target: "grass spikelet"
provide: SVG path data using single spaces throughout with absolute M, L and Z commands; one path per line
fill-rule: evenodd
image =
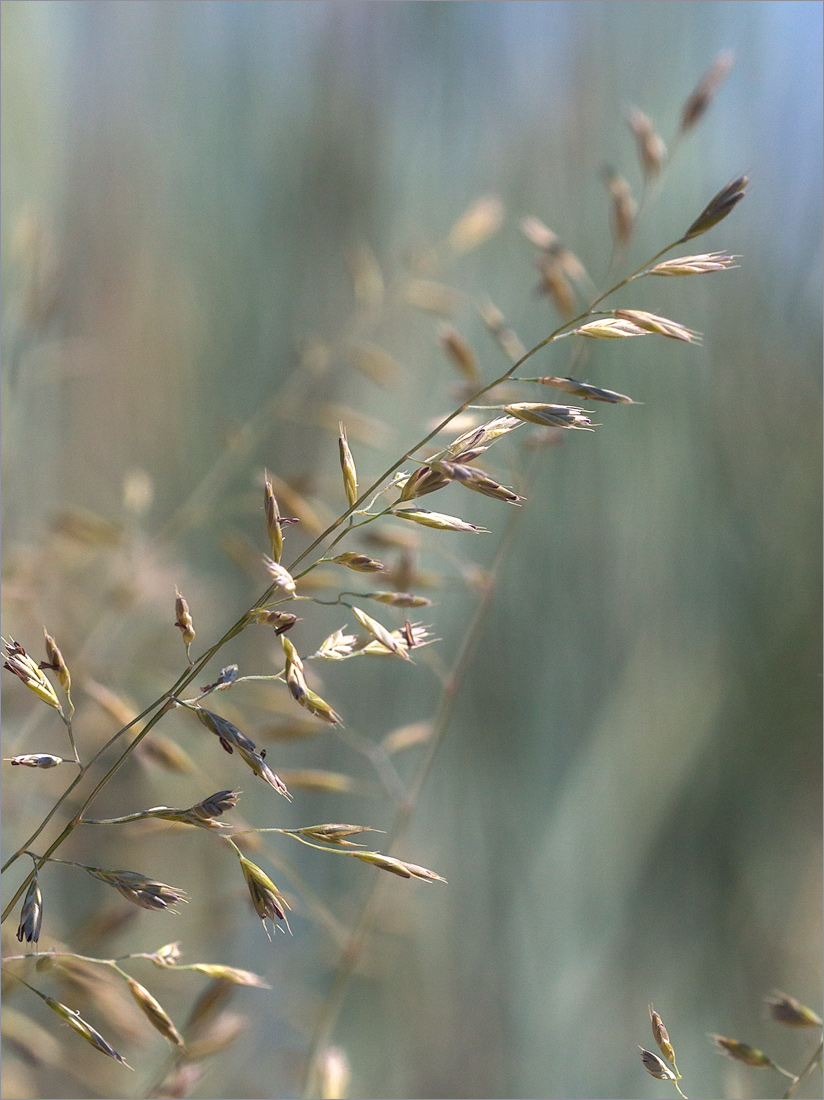
M 130 992 L 138 1006 L 147 1018 L 153 1027 L 173 1045 L 182 1047 L 185 1043 L 182 1036 L 167 1013 L 153 995 L 143 986 L 129 975 L 125 977 Z
M 765 1002 L 772 1020 L 785 1026 L 796 1028 L 814 1028 L 821 1027 L 824 1022 L 821 1017 L 812 1010 L 795 999 L 783 993 L 776 991 L 773 995 L 765 998 Z
M 489 195 L 479 199 L 470 206 L 452 227 L 447 238 L 449 246 L 455 253 L 462 254 L 482 244 L 497 232 L 503 223 L 504 209 L 502 202 L 497 196 Z
M 186 965 L 185 968 L 208 976 L 214 979 L 220 979 L 237 985 L 261 988 L 271 988 L 270 984 L 261 977 L 253 972 L 225 965 L 218 964 L 195 963 Z
M 356 469 L 353 457 L 347 441 L 344 425 L 339 423 L 339 456 L 346 497 L 350 508 L 354 505 L 358 497 L 357 489 L 358 485 Z
M 60 757 L 50 754 L 40 753 L 42 754 L 23 754 L 10 758 L 3 758 L 15 766 L 23 766 L 42 769 L 49 769 L 67 761 Z
M 26 652 L 22 645 L 12 639 L 1 639 L 8 658 L 3 663 L 4 668 L 12 672 L 39 698 L 48 705 L 62 714 L 62 708 L 53 687 L 38 665 Z
M 423 526 L 431 527 L 439 530 L 478 533 L 488 533 L 489 529 L 478 526 L 449 515 L 422 509 L 403 509 L 393 508 L 391 514 L 399 518 L 407 520 Z
M 358 621 L 371 636 L 388 650 L 406 660 L 410 660 L 409 654 L 400 642 L 380 623 L 357 607 L 353 605 L 352 610 Z
M 769 1068 L 773 1066 L 772 1060 L 761 1051 L 745 1043 L 713 1033 L 709 1036 L 721 1051 L 734 1060 L 755 1068 Z
M 586 410 L 564 405 L 526 402 L 500 406 L 507 412 L 518 419 L 531 423 L 542 425 L 573 429 L 594 430 Z
M 409 305 L 423 312 L 434 314 L 448 319 L 453 317 L 459 310 L 462 304 L 462 296 L 453 289 L 436 282 L 420 279 L 410 280 L 405 289 L 405 297 Z
M 37 942 L 39 941 L 43 913 L 42 896 L 35 871 L 34 876 L 27 889 L 21 911 L 21 919 L 16 933 L 18 941 Z
M 625 246 L 630 240 L 633 233 L 637 211 L 637 204 L 633 198 L 629 184 L 620 174 L 610 167 L 606 167 L 602 172 L 602 178 L 608 191 L 611 202 L 611 226 L 614 239 Z
M 480 376 L 476 354 L 472 348 L 454 328 L 444 326 L 440 332 L 439 343 L 447 356 L 466 382 L 476 385 L 479 381 Z
M 385 566 L 381 562 L 366 555 L 355 552 L 346 552 L 327 560 L 358 572 L 369 573 L 381 572 L 385 570 Z
M 648 335 L 650 331 L 628 321 L 608 317 L 604 317 L 595 321 L 589 322 L 572 330 L 572 335 L 578 335 L 598 339 L 614 339 Z
M 675 1075 L 672 1071 L 659 1056 L 648 1050 L 639 1046 L 641 1057 L 644 1067 L 649 1074 L 659 1080 L 668 1080 L 675 1081 Z
M 415 608 L 428 606 L 432 606 L 432 601 L 425 597 L 414 595 L 409 593 L 386 591 L 377 591 L 375 592 L 364 593 L 364 597 L 386 605 L 407 608 Z
M 267 919 L 271 921 L 273 928 L 283 929 L 275 921 L 280 922 L 291 932 L 285 911 L 289 906 L 273 882 L 260 867 L 238 852 L 242 872 L 247 885 L 254 908 L 260 918 L 267 936 L 271 939 L 266 923 Z
M 631 309 L 618 309 L 614 311 L 615 317 L 629 322 L 648 332 L 688 343 L 700 343 L 699 334 L 674 321 L 643 311 Z
M 486 302 L 481 305 L 479 312 L 484 325 L 499 349 L 508 360 L 517 361 L 525 354 L 526 349 L 515 332 L 506 326 L 504 316 L 498 308 L 491 302 Z
M 551 376 L 545 376 L 534 380 L 541 384 L 576 396 L 609 403 L 619 403 L 634 404 L 635 402 L 629 397 L 614 391 L 595 386 L 591 384 L 578 381 L 569 377 L 562 378 Z
M 681 240 L 686 241 L 703 234 L 727 217 L 734 207 L 744 198 L 749 179 L 745 176 L 740 176 L 733 180 L 718 192 L 695 220 L 689 227 Z
M 661 276 L 684 276 L 722 271 L 737 267 L 733 262 L 736 257 L 723 252 L 714 252 L 698 255 L 674 258 L 660 262 L 647 270 L 645 274 Z
M 376 384 L 385 387 L 394 386 L 404 374 L 404 368 L 388 352 L 377 344 L 365 342 L 358 342 L 351 346 L 349 352 L 349 360 L 354 369 Z
M 175 624 L 181 631 L 182 636 L 186 649 L 187 657 L 191 664 L 190 651 L 191 644 L 194 640 L 196 633 L 193 626 L 193 622 L 188 603 L 176 587 L 175 594 Z
M 139 873 L 120 870 L 116 871 L 84 865 L 85 870 L 94 877 L 114 887 L 125 898 L 134 904 L 145 909 L 174 912 L 176 904 L 189 900 L 182 890 L 161 882 L 149 879 Z
M 365 826 L 354 825 L 339 823 L 327 823 L 295 830 L 295 832 L 311 840 L 320 841 L 331 845 L 353 847 L 359 846 L 346 838 L 355 835 L 359 835 L 365 832 L 377 832 L 381 831 Z
M 267 556 L 264 556 L 264 563 L 275 584 L 289 594 L 294 594 L 296 587 L 295 581 L 287 569 Z
M 355 851 L 347 853 L 353 857 L 378 868 L 407 879 L 413 878 L 425 881 L 435 881 L 446 882 L 447 880 L 428 869 L 377 852 L 367 851 Z
M 688 98 L 683 109 L 680 125 L 680 132 L 684 134 L 694 128 L 703 116 L 732 69 L 734 64 L 734 54 L 729 50 L 723 50 L 718 56 L 708 72 Z
M 633 108 L 628 117 L 628 124 L 635 137 L 640 164 L 646 181 L 656 178 L 660 173 L 666 159 L 666 147 L 663 141 L 656 132 L 649 118 L 640 110 Z
M 274 562 L 280 564 L 283 548 L 283 537 L 280 512 L 268 471 L 264 471 L 264 502 L 267 531 L 269 538 Z
M 47 658 L 47 666 L 54 672 L 61 687 L 69 698 L 71 687 L 71 678 L 70 673 L 62 654 L 54 639 L 44 628 L 45 645 Z

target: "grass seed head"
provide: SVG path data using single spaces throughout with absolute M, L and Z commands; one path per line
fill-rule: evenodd
M 289 594 L 294 594 L 296 587 L 295 581 L 289 571 L 271 558 L 264 556 L 264 563 L 276 586 L 282 589 Z
M 328 560 L 358 572 L 369 573 L 380 572 L 385 570 L 385 566 L 381 562 L 366 555 L 355 552 L 345 552 Z
M 79 1013 L 50 997 L 41 994 L 42 999 L 55 1012 L 82 1038 L 97 1050 L 128 1068 L 132 1069 L 125 1060 L 93 1027 L 80 1017 Z
M 663 1023 L 661 1016 L 649 1004 L 649 1012 L 653 1035 L 658 1046 L 664 1056 L 670 1064 L 675 1065 L 674 1051 L 671 1044 L 667 1030 Z
M 447 238 L 450 248 L 460 255 L 478 246 L 496 233 L 503 223 L 504 209 L 502 202 L 496 195 L 482 197 L 470 206 L 452 227 Z
M 354 460 L 346 438 L 344 426 L 340 422 L 339 429 L 339 456 L 343 479 L 345 492 L 349 506 L 353 506 L 357 499 L 357 475 Z
M 733 1059 L 755 1068 L 768 1068 L 773 1065 L 772 1060 L 761 1051 L 745 1043 L 716 1034 L 710 1034 L 710 1038 L 715 1042 L 719 1049 Z
M 425 526 L 431 527 L 439 530 L 478 533 L 488 533 L 488 529 L 472 524 L 452 516 L 423 509 L 400 509 L 394 508 L 391 514 L 397 517 Z
M 48 667 L 54 671 L 57 677 L 59 683 L 65 693 L 70 693 L 71 687 L 71 679 L 69 671 L 61 652 L 54 639 L 44 628 L 45 644 Z
M 649 1074 L 659 1080 L 676 1080 L 676 1075 L 659 1056 L 648 1050 L 639 1046 L 641 1057 L 644 1067 Z
M 746 188 L 750 182 L 747 176 L 741 176 L 733 180 L 714 196 L 710 202 L 690 226 L 681 240 L 689 240 L 706 232 L 728 216 L 737 203 L 744 199 Z
M 650 331 L 630 322 L 610 317 L 604 317 L 587 323 L 572 330 L 572 334 L 597 339 L 614 339 L 648 335 Z
M 724 50 L 717 57 L 711 68 L 688 98 L 683 109 L 680 126 L 681 133 L 685 133 L 694 128 L 703 116 L 734 65 L 734 56 L 731 50 Z
M 264 481 L 265 511 L 267 530 L 272 551 L 272 559 L 279 564 L 282 554 L 283 546 L 283 535 L 281 525 L 281 518 L 278 505 L 268 473 L 265 470 Z
M 765 999 L 771 1019 L 776 1022 L 791 1027 L 805 1028 L 822 1027 L 822 1019 L 812 1010 L 795 999 L 783 993 L 776 991 L 773 995 Z
M 149 879 L 139 873 L 128 871 L 114 871 L 96 867 L 86 866 L 85 869 L 93 876 L 114 887 L 128 900 L 139 907 L 151 910 L 166 910 L 172 912 L 179 901 L 188 901 L 187 896 L 183 891 L 164 883 Z
M 610 167 L 606 167 L 602 173 L 602 178 L 609 193 L 611 201 L 611 217 L 612 231 L 615 239 L 623 244 L 629 242 L 633 233 L 637 211 L 637 205 L 632 196 L 629 184 L 622 176 Z
M 480 376 L 476 354 L 473 349 L 456 330 L 450 327 L 442 327 L 440 334 L 440 345 L 449 359 L 459 372 L 465 381 L 474 385 L 478 384 Z
M 184 1046 L 184 1040 L 171 1019 L 159 1003 L 147 989 L 131 977 L 127 977 L 126 981 L 133 998 L 152 1026 L 172 1044 L 178 1046 Z
M 642 111 L 633 108 L 628 117 L 628 124 L 635 137 L 639 159 L 645 179 L 649 180 L 659 175 L 666 159 L 666 146 L 655 130 L 649 118 Z
M 23 754 L 12 758 L 8 758 L 12 766 L 23 766 L 44 769 L 48 769 L 56 766 L 64 762 L 64 758 L 50 754 L 42 754 Z
M 647 274 L 661 276 L 682 276 L 727 270 L 732 267 L 736 267 L 733 262 L 736 257 L 720 251 L 710 253 L 691 256 L 673 258 L 658 263 L 648 270 Z
M 193 627 L 193 622 L 188 603 L 176 587 L 175 614 L 176 614 L 175 625 L 181 630 L 184 643 L 188 652 L 191 644 L 194 640 L 196 633 Z
M 54 689 L 52 685 L 38 665 L 27 653 L 20 643 L 11 638 L 7 640 L 2 638 L 2 643 L 8 658 L 3 662 L 3 667 L 13 673 L 36 695 L 48 705 L 62 714 L 62 709 Z
M 21 910 L 21 918 L 17 933 L 17 939 L 22 942 L 24 938 L 28 942 L 37 943 L 39 940 L 43 913 L 42 896 L 35 873 L 35 875 L 28 887 Z
M 644 311 L 629 309 L 618 309 L 613 312 L 615 317 L 637 326 L 647 332 L 689 343 L 700 343 L 699 334 L 674 321 Z
M 255 864 L 243 856 L 239 856 L 241 867 L 255 910 L 262 922 L 264 929 L 269 937 L 266 919 L 270 920 L 274 928 L 280 927 L 275 921 L 282 922 L 291 933 L 285 911 L 289 906 L 271 879 Z

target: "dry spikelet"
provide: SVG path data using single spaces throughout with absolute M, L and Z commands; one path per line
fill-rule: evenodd
M 392 731 L 384 737 L 381 743 L 383 749 L 389 756 L 430 740 L 433 732 L 432 724 L 428 722 L 420 722 L 411 724 Z
M 410 280 L 405 289 L 405 298 L 409 305 L 424 312 L 431 313 L 447 318 L 454 316 L 460 308 L 463 300 L 461 295 L 453 289 L 438 283 L 421 279 Z
M 389 651 L 406 660 L 411 660 L 407 651 L 384 626 L 357 607 L 353 605 L 351 609 L 361 625 L 374 638 Z
M 617 319 L 613 317 L 604 317 L 575 328 L 571 334 L 598 339 L 613 339 L 649 335 L 649 331 L 627 321 Z
M 422 509 L 401 509 L 393 508 L 391 514 L 397 517 L 425 526 L 434 528 L 439 530 L 478 533 L 489 533 L 489 529 L 478 526 L 449 515 Z
M 408 608 L 414 608 L 428 606 L 432 606 L 432 601 L 424 597 L 403 592 L 381 591 L 377 591 L 364 594 L 365 598 L 369 598 L 385 605 Z
M 15 766 L 21 765 L 34 768 L 47 769 L 54 767 L 64 762 L 69 762 L 60 757 L 49 754 L 23 754 L 12 758 L 3 758 Z
M 254 908 L 260 918 L 267 935 L 271 939 L 265 920 L 269 919 L 272 923 L 273 928 L 281 927 L 274 922 L 281 921 L 291 933 L 285 911 L 289 906 L 271 879 L 254 863 L 242 855 L 238 857 Z
M 174 912 L 175 905 L 179 902 L 188 900 L 186 895 L 182 890 L 148 878 L 138 873 L 130 871 L 116 871 L 84 865 L 88 873 L 102 881 L 115 887 L 121 895 L 134 904 L 146 909 Z
M 622 394 L 586 383 L 578 381 L 568 377 L 562 378 L 551 376 L 545 376 L 536 380 L 541 384 L 581 397 L 611 403 L 636 403 L 629 397 Z
M 657 177 L 660 173 L 666 158 L 666 147 L 663 141 L 656 132 L 649 118 L 640 110 L 633 108 L 630 112 L 627 122 L 635 137 L 638 154 L 644 176 L 647 180 Z
M 464 379 L 469 383 L 477 384 L 480 377 L 477 358 L 473 349 L 456 330 L 450 327 L 442 327 L 439 337 L 440 344 L 445 353 Z
M 425 881 L 436 881 L 445 882 L 448 881 L 430 870 L 377 852 L 365 851 L 354 851 L 347 854 L 371 865 L 407 879 L 413 878 Z
M 176 596 L 175 603 L 175 624 L 181 631 L 188 657 L 191 644 L 195 637 L 196 633 L 193 627 L 193 622 L 187 602 L 176 587 L 175 592 Z
M 735 1060 L 755 1068 L 768 1068 L 773 1065 L 772 1060 L 761 1051 L 745 1043 L 716 1034 L 710 1034 L 709 1038 L 713 1040 L 721 1051 Z
M 335 631 L 325 639 L 313 657 L 328 660 L 343 660 L 352 654 L 356 637 L 352 635 L 346 635 L 343 628 Z
M 509 488 L 502 485 L 490 478 L 481 470 L 458 462 L 443 459 L 432 463 L 433 468 L 448 477 L 450 481 L 455 481 L 471 490 L 493 498 L 517 505 L 523 498 Z
M 765 998 L 771 1020 L 789 1027 L 804 1028 L 821 1027 L 823 1021 L 815 1012 L 795 999 L 786 994 L 776 991 L 773 995 Z
M 25 937 L 27 942 L 37 943 L 39 940 L 43 914 L 42 897 L 35 872 L 35 877 L 31 881 L 26 892 L 21 910 L 21 918 L 17 933 L 17 939 L 22 942 Z
M 172 1044 L 178 1046 L 184 1046 L 184 1040 L 171 1019 L 153 995 L 143 986 L 132 978 L 127 976 L 126 981 L 133 998 L 152 1026 Z
M 123 543 L 123 529 L 121 525 L 84 510 L 76 509 L 63 511 L 56 516 L 52 524 L 52 529 L 60 536 L 88 547 L 117 548 Z
M 660 262 L 648 270 L 645 274 L 661 276 L 680 276 L 721 271 L 737 267 L 732 261 L 738 257 L 722 252 L 704 254 L 675 258 Z
M 281 588 L 286 592 L 290 594 L 294 594 L 296 587 L 295 581 L 287 569 L 267 556 L 264 556 L 264 563 L 266 568 L 277 587 Z
M 237 1013 L 224 1011 L 202 1028 L 196 1040 L 187 1045 L 186 1056 L 192 1060 L 199 1060 L 209 1057 L 226 1049 L 234 1043 L 248 1029 L 249 1023 L 247 1016 Z
M 274 493 L 272 483 L 266 470 L 264 476 L 264 496 L 266 524 L 272 552 L 272 557 L 276 564 L 280 562 L 283 549 L 283 535 L 281 525 L 281 518 L 276 497 Z
M 371 573 L 384 571 L 385 567 L 381 562 L 366 555 L 349 551 L 336 556 L 328 560 L 358 572 Z
M 515 417 L 526 422 L 549 426 L 590 431 L 594 430 L 586 410 L 564 405 L 527 402 L 523 402 L 501 406 L 505 411 Z
M 731 50 L 724 50 L 718 56 L 709 71 L 688 98 L 683 110 L 680 126 L 681 133 L 685 133 L 692 129 L 701 119 L 734 65 L 734 56 Z
M 568 318 L 574 316 L 576 312 L 576 303 L 573 291 L 567 279 L 564 267 L 557 255 L 551 252 L 544 252 L 539 257 L 537 264 L 541 279 L 535 291 L 539 294 L 547 294 L 551 299 L 560 316 Z
M 298 829 L 296 832 L 310 839 L 338 846 L 354 847 L 359 846 L 345 838 L 367 832 L 381 832 L 373 828 L 362 826 L 339 823 L 329 823 Z
M 168 771 L 179 774 L 191 774 L 196 770 L 196 766 L 188 754 L 173 741 L 164 735 L 152 731 L 151 735 L 143 740 L 135 751 L 135 756 L 140 760 L 160 767 Z
M 186 968 L 206 975 L 214 979 L 221 979 L 233 984 L 261 988 L 271 988 L 270 984 L 261 977 L 253 972 L 220 964 L 195 963 L 186 965 Z
M 62 709 L 53 687 L 38 665 L 26 652 L 22 646 L 12 638 L 8 640 L 1 639 L 8 658 L 3 662 L 3 667 L 16 675 L 34 694 L 48 705 L 62 714 Z
M 611 225 L 614 238 L 624 245 L 631 239 L 634 228 L 637 211 L 637 205 L 632 196 L 629 184 L 620 174 L 610 167 L 605 167 L 602 172 L 602 178 L 609 193 L 611 201 Z
M 724 219 L 744 196 L 750 180 L 745 176 L 740 176 L 733 180 L 714 196 L 710 202 L 690 226 L 681 240 L 686 241 L 703 234 Z
M 331 513 L 319 514 L 318 507 L 314 502 L 310 502 L 307 497 L 270 472 L 268 476 L 278 500 L 309 532 L 315 535 L 320 534 L 332 519 Z M 341 417 L 337 415 L 334 419 L 335 425 L 339 422 Z M 286 522 L 281 516 L 281 525 Z M 296 522 L 294 518 L 288 522 Z
M 71 688 L 71 679 L 69 671 L 61 652 L 54 639 L 44 628 L 45 644 L 47 659 L 47 666 L 54 671 L 62 689 L 68 696 Z
M 675 1080 L 676 1076 L 672 1070 L 655 1054 L 639 1045 L 639 1049 L 641 1053 L 641 1057 L 644 1067 L 650 1075 L 660 1080 Z
M 82 1038 L 97 1050 L 128 1068 L 132 1068 L 123 1058 L 92 1026 L 82 1019 L 79 1013 L 52 998 L 34 990 L 34 992 Z
M 652 1030 L 656 1043 L 664 1056 L 671 1065 L 675 1064 L 674 1050 L 671 1044 L 667 1030 L 663 1023 L 661 1016 L 654 1009 L 650 1003 L 649 1011 Z
M 699 334 L 674 321 L 643 311 L 628 309 L 618 309 L 613 311 L 615 317 L 637 326 L 645 331 L 689 343 L 700 343 Z
M 349 506 L 353 506 L 357 499 L 357 475 L 354 460 L 347 442 L 344 425 L 339 423 L 339 456 L 345 492 Z
M 451 229 L 448 236 L 448 242 L 453 251 L 460 254 L 469 251 L 486 241 L 499 230 L 503 222 L 504 208 L 500 199 L 496 196 L 486 196 L 479 199 L 468 208 Z
M 525 354 L 526 349 L 514 331 L 506 327 L 504 316 L 492 302 L 485 302 L 479 310 L 483 323 L 498 347 L 507 358 L 514 361 L 518 360 Z

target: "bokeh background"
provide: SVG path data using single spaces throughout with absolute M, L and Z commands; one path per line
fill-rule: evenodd
M 46 624 L 74 670 L 79 743 L 95 747 L 118 727 L 96 683 L 141 708 L 168 687 L 184 665 L 172 614 L 175 584 L 187 595 L 204 647 L 222 633 L 267 583 L 255 561 L 267 547 L 259 487 L 264 466 L 303 495 L 322 519 L 342 509 L 335 433 L 344 418 L 363 485 L 456 404 L 459 379 L 437 343 L 444 318 L 409 303 L 409 278 L 432 279 L 456 291 L 449 322 L 475 347 L 485 381 L 506 366 L 477 315 L 488 297 L 529 347 L 559 323 L 549 298 L 536 294 L 535 250 L 518 229 L 522 217 L 540 217 L 601 280 L 612 248 L 602 168 L 610 163 L 642 190 L 626 109 L 639 106 L 669 141 L 687 95 L 725 47 L 737 63 L 702 124 L 679 149 L 632 245 L 635 265 L 681 234 L 717 190 L 741 172 L 753 177 L 748 198 L 692 250 L 725 249 L 741 257 L 739 270 L 699 279 L 643 281 L 619 301 L 673 317 L 704 334 L 702 347 L 655 339 L 595 344 L 578 372 L 643 404 L 598 407 L 599 430 L 535 452 L 504 444 L 490 469 L 532 473 L 450 727 L 399 855 L 439 871 L 450 885 L 391 882 L 334 1035 L 351 1068 L 350 1097 L 658 1097 L 673 1090 L 643 1073 L 636 1045 L 650 1046 L 648 1002 L 664 1015 L 689 1096 L 778 1096 L 782 1079 L 723 1060 L 705 1036 L 714 1031 L 752 1043 L 797 1070 L 816 1040 L 770 1023 L 761 999 L 777 987 L 821 1009 L 821 579 L 822 5 L 806 2 L 127 3 L 6 1 L 2 9 L 2 165 L 4 630 L 36 653 Z M 65 867 L 44 873 L 44 947 L 65 940 L 94 955 L 151 949 L 180 937 L 189 961 L 225 962 L 265 974 L 272 990 L 240 990 L 231 1007 L 245 1019 L 236 1042 L 204 1064 L 193 1097 L 299 1096 L 302 1060 L 350 928 L 377 871 L 268 841 L 260 860 L 293 901 L 293 938 L 264 939 L 230 855 L 209 835 L 101 832 L 66 846 L 70 858 L 131 867 L 191 890 L 184 916 L 140 913 L 127 925 L 104 887 Z M 348 734 L 275 740 L 292 709 L 281 690 L 230 694 L 219 709 L 268 748 L 277 771 L 310 766 L 350 776 L 352 791 L 296 790 L 288 807 L 176 713 L 161 728 L 202 770 L 194 775 L 131 761 L 94 807 L 101 815 L 197 801 L 206 780 L 242 789 L 245 821 L 286 827 L 345 820 L 390 829 L 394 811 L 367 751 L 395 729 L 428 720 L 477 602 L 467 563 L 493 567 L 507 507 L 451 489 L 435 506 L 492 528 L 494 534 L 427 536 L 414 558 L 438 643 L 414 669 L 358 660 L 323 670 L 322 692 L 345 717 Z M 139 1069 L 133 1077 L 52 1024 L 47 1008 L 14 994 L 8 1004 L 60 1038 L 33 1066 L 13 1041 L 5 1065 L 5 1096 L 145 1096 L 165 1065 L 163 1039 L 97 1004 L 89 988 L 88 1016 Z M 4 773 L 7 851 L 64 788 L 66 771 Z M 65 751 L 64 735 L 9 676 L 3 752 Z M 463 255 L 442 245 L 460 214 L 483 195 L 498 195 L 506 212 L 500 233 Z M 279 671 L 278 644 L 261 628 L 224 652 L 248 674 Z M 180 1020 L 203 979 L 133 968 Z M 342 621 L 336 610 L 298 624 L 294 641 L 306 653 Z M 571 374 L 571 340 L 537 356 L 528 374 Z M 422 747 L 392 758 L 403 781 L 413 777 Z M 306 546 L 309 522 L 287 534 L 291 549 Z

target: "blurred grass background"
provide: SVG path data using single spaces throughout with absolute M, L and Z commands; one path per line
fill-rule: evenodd
M 443 873 L 449 887 L 393 882 L 363 972 L 352 982 L 335 1038 L 352 1064 L 351 1097 L 628 1097 L 668 1095 L 641 1067 L 636 1044 L 650 1045 L 648 1001 L 664 1015 L 690 1096 L 774 1096 L 778 1079 L 719 1058 L 705 1033 L 733 1035 L 800 1069 L 810 1044 L 767 1023 L 760 999 L 776 986 L 819 1009 L 821 978 L 821 5 L 806 3 L 96 3 L 10 2 L 2 4 L 2 165 L 4 630 L 35 652 L 44 623 L 57 639 L 79 684 L 88 677 L 145 706 L 183 666 L 172 610 L 176 583 L 188 598 L 204 646 L 230 625 L 266 583 L 238 566 L 238 546 L 266 550 L 259 486 L 263 465 L 329 508 L 342 508 L 336 450 L 337 405 L 356 410 L 386 427 L 345 418 L 363 485 L 454 404 L 455 376 L 438 346 L 439 320 L 397 301 L 404 272 L 426 273 L 432 246 L 479 195 L 498 194 L 508 213 L 499 235 L 435 274 L 465 295 L 452 322 L 478 351 L 484 379 L 504 369 L 471 304 L 490 296 L 529 347 L 559 323 L 547 299 L 535 295 L 534 251 L 517 230 L 522 216 L 541 217 L 599 278 L 610 259 L 608 204 L 598 172 L 610 162 L 641 189 L 625 108 L 638 105 L 668 139 L 689 93 L 723 47 L 735 51 L 736 66 L 704 121 L 680 150 L 632 248 L 636 264 L 679 235 L 726 181 L 746 171 L 752 191 L 727 222 L 695 245 L 740 254 L 740 270 L 702 279 L 644 281 L 619 301 L 672 317 L 705 334 L 702 348 L 655 340 L 612 342 L 591 349 L 584 377 L 644 403 L 597 409 L 603 427 L 543 453 L 453 722 L 401 855 Z M 232 864 L 207 836 L 184 836 L 176 853 L 150 836 L 138 870 L 189 887 L 194 899 L 177 923 L 144 913 L 105 951 L 150 950 L 180 935 L 189 960 L 219 961 L 264 972 L 274 989 L 236 997 L 250 1024 L 235 1045 L 208 1064 L 194 1097 L 298 1095 L 301 1059 L 340 949 L 296 901 L 295 938 L 266 944 Z M 299 792 L 291 808 L 250 789 L 241 804 L 250 822 L 288 827 L 340 819 L 388 828 L 393 814 L 365 761 L 331 736 L 269 749 L 274 768 L 327 767 L 355 776 L 364 789 L 345 796 Z M 394 727 L 431 717 L 436 688 L 429 671 L 354 662 L 326 672 L 324 694 L 357 732 L 377 741 Z M 350 368 L 354 300 L 347 260 L 365 242 L 383 268 L 388 308 L 367 334 L 404 368 L 393 386 L 377 386 Z M 492 562 L 495 536 L 432 536 L 420 567 L 451 575 L 431 616 L 445 662 L 460 643 L 474 602 L 435 550 Z M 190 780 L 130 765 L 100 800 L 99 814 L 192 802 L 207 793 Z M 372 879 L 365 867 L 283 850 L 344 927 L 352 921 Z M 47 875 L 45 936 L 76 937 L 100 897 L 63 868 Z M 16 774 L 7 787 L 6 847 L 63 789 L 61 772 Z M 9 682 L 3 754 L 67 748 Z M 149 1036 L 137 1083 L 96 1064 L 71 1084 L 77 1095 L 141 1095 L 163 1049 Z M 226 786 L 252 786 L 177 714 L 163 728 Z M 63 1096 L 66 1065 L 32 1071 L 9 1068 L 5 1096 Z M 283 698 L 275 693 L 229 699 L 221 711 L 258 736 Z M 72 541 L 60 516 L 81 509 L 119 525 L 110 546 Z M 257 633 L 224 654 L 248 673 L 279 669 L 275 644 Z M 199 986 L 135 971 L 179 1015 Z M 115 728 L 79 690 L 78 740 L 104 738 Z M 455 511 L 500 533 L 505 508 L 479 497 Z M 571 341 L 537 357 L 529 373 L 570 374 Z M 306 545 L 306 530 L 289 530 L 290 547 Z M 62 893 L 65 924 L 48 904 Z M 302 650 L 324 636 L 304 628 Z M 398 762 L 411 775 L 414 749 Z

